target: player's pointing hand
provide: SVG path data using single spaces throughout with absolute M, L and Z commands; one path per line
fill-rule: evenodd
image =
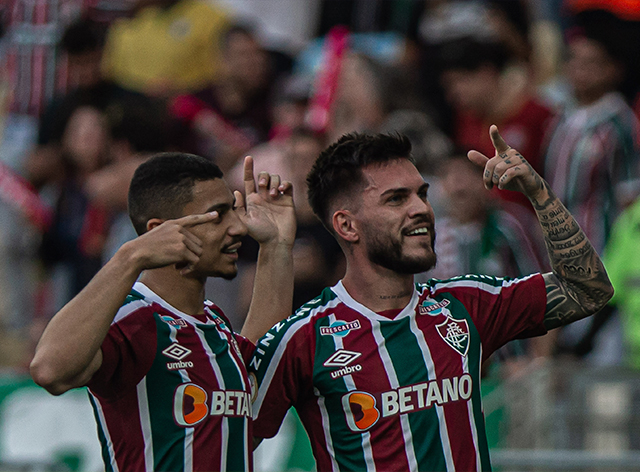
M 494 156 L 490 158 L 475 150 L 468 151 L 468 158 L 477 165 L 484 167 L 483 180 L 486 188 L 490 189 L 496 186 L 501 189 L 520 191 L 530 198 L 535 197 L 543 188 L 543 180 L 519 152 L 508 145 L 501 136 L 496 125 L 491 125 L 490 130 L 490 136 L 494 147 L 496 151 Z
M 238 191 L 234 192 L 236 199 L 236 207 L 248 229 L 249 235 L 261 244 L 272 243 L 292 245 L 295 239 L 296 224 L 293 200 L 293 189 L 290 181 L 282 181 L 279 175 L 266 172 L 260 172 L 256 183 L 252 156 L 246 156 L 244 163 L 244 183 L 245 195 Z

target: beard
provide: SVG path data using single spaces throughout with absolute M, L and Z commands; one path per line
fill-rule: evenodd
M 403 253 L 403 249 L 402 240 L 396 239 L 386 233 L 381 232 L 375 228 L 367 228 L 366 232 L 368 243 L 368 257 L 370 261 L 385 268 L 400 274 L 415 274 L 427 271 L 435 266 L 437 259 L 435 252 L 435 232 L 432 227 L 430 231 L 432 235 L 430 248 L 426 247 L 423 255 L 417 256 L 408 256 Z

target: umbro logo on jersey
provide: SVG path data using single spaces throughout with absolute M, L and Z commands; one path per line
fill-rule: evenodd
M 463 356 L 466 356 L 469 348 L 469 328 L 466 320 L 459 320 L 447 317 L 446 321 L 436 326 L 438 332 L 442 339 L 453 349 Z
M 162 351 L 164 355 L 173 359 L 180 361 L 190 354 L 192 351 L 184 347 L 177 343 L 173 343 Z
M 326 327 L 320 327 L 320 335 L 330 335 L 340 337 L 346 336 L 349 332 L 353 330 L 360 329 L 361 327 L 359 320 L 354 321 L 348 323 L 340 320 L 333 322 L 330 326 Z
M 442 301 L 438 302 L 429 299 L 422 302 L 422 306 L 419 307 L 419 315 L 425 315 L 436 316 L 441 314 L 445 314 L 445 316 L 448 316 L 449 310 L 444 310 L 451 302 L 447 299 L 443 299 Z
M 347 350 L 339 349 L 326 360 L 323 364 L 323 366 L 328 367 L 344 367 L 352 363 L 356 359 L 361 356 L 361 353 Z

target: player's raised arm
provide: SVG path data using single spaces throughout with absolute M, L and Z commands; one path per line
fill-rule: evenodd
M 182 274 L 187 274 L 202 254 L 202 241 L 189 231 L 190 227 L 218 219 L 217 211 L 200 215 L 191 215 L 175 220 L 150 220 L 149 224 L 154 227 L 139 237 L 124 244 L 83 290 L 61 309 L 50 321 L 39 340 L 30 368 L 33 380 L 53 394 L 60 394 L 70 389 L 84 385 L 88 382 L 102 363 L 101 345 L 117 312 L 140 274 L 144 270 L 176 264 Z
M 296 224 L 291 183 L 287 181 L 282 182 L 279 175 L 262 172 L 258 175 L 257 184 L 254 175 L 252 157 L 246 157 L 244 165 L 244 177 L 245 195 L 235 191 L 236 204 L 250 235 L 260 244 L 252 297 L 248 313 L 241 334 L 254 343 L 275 324 L 290 315 L 292 311 L 293 287 L 293 257 L 292 250 L 295 238 Z
M 544 181 L 518 151 L 508 146 L 500 135 L 495 124 L 489 130 L 496 152 L 490 159 L 474 149 L 467 154 L 471 161 L 484 168 L 483 180 L 487 189 L 497 186 L 501 189 L 522 191 L 529 199 L 535 210 L 542 229 L 553 272 L 544 274 L 547 293 L 547 305 L 545 317 L 545 326 L 549 329 L 562 326 L 595 313 L 604 306 L 613 294 L 613 289 L 601 260 L 577 222 Z

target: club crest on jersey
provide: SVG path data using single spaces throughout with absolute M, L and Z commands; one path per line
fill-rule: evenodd
M 168 325 L 173 326 L 177 329 L 181 329 L 181 327 L 187 327 L 187 323 L 185 320 L 181 319 L 175 319 L 167 315 L 162 315 L 164 316 L 160 316 L 161 320 L 168 324 Z
M 331 335 L 335 337 L 343 337 L 349 334 L 353 330 L 360 329 L 361 327 L 359 320 L 357 320 L 348 323 L 344 321 L 340 320 L 332 323 L 327 327 L 320 327 L 320 335 Z
M 446 308 L 450 303 L 449 299 L 444 299 L 438 302 L 432 299 L 428 299 L 423 301 L 422 305 L 419 308 L 419 314 L 422 315 L 437 316 L 443 314 L 448 317 L 450 316 L 450 311 Z
M 451 347 L 463 356 L 467 356 L 469 345 L 469 338 L 470 338 L 468 325 L 466 320 L 459 320 L 447 317 L 446 321 L 436 326 L 438 332 L 442 339 Z

